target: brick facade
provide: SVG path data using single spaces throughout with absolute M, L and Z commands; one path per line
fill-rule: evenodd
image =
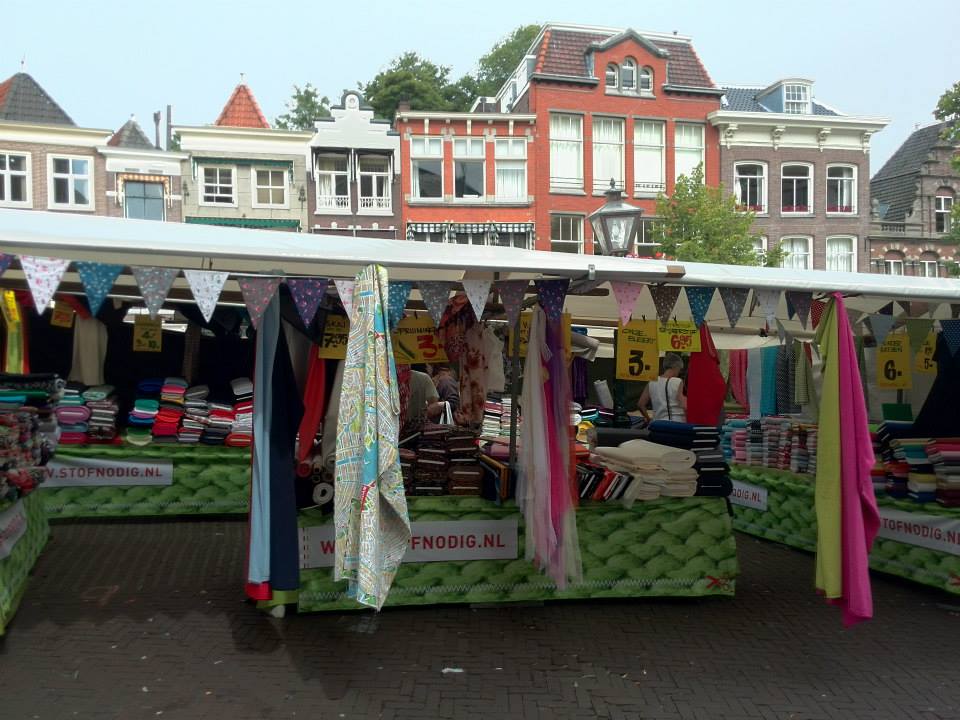
M 108 214 L 105 190 L 107 184 L 104 158 L 96 153 L 96 149 L 88 146 L 11 141 L 6 140 L 0 131 L 0 152 L 6 151 L 28 153 L 30 157 L 30 184 L 32 196 L 29 209 L 57 212 L 73 212 L 103 215 Z M 49 168 L 49 158 L 55 156 L 65 156 L 86 158 L 90 161 L 92 169 L 92 192 L 93 205 L 92 209 L 50 207 L 49 202 L 50 175 Z

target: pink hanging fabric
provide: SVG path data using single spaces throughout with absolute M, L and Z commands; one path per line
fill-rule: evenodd
M 748 351 L 744 350 L 731 350 L 729 356 L 729 383 L 732 394 L 737 403 L 741 405 L 745 411 L 749 411 L 749 399 L 747 378 L 748 358 Z

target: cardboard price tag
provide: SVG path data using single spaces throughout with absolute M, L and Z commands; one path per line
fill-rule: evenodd
M 686 353 L 700 352 L 701 348 L 699 331 L 693 321 L 671 321 L 659 327 L 658 332 L 658 345 L 660 350 L 665 352 Z
M 517 326 L 520 332 L 520 341 L 519 354 L 521 358 L 526 358 L 532 313 L 526 312 L 521 314 Z M 562 320 L 565 354 L 568 361 L 572 358 L 572 343 L 571 339 L 572 325 L 572 316 L 568 313 L 562 313 Z M 511 358 L 513 347 L 513 329 L 508 335 L 506 346 L 506 355 Z
M 5 290 L 3 293 L 3 301 L 2 308 L 5 321 L 9 324 L 19 324 L 21 321 L 19 306 L 16 300 L 15 292 L 11 290 Z
M 138 315 L 135 319 L 133 334 L 133 352 L 162 352 L 162 318 L 151 319 L 148 315 Z
M 324 359 L 335 359 L 340 360 L 345 359 L 349 332 L 349 322 L 346 316 L 336 315 L 328 315 L 326 321 L 323 337 L 318 349 L 318 357 Z
M 64 307 L 59 305 L 52 310 L 50 322 L 51 326 L 66 328 L 73 328 L 74 320 L 75 313 L 73 309 L 68 306 Z
M 659 364 L 657 321 L 635 321 L 618 328 L 616 348 L 616 379 L 634 381 L 652 381 L 658 377 Z
M 395 360 L 397 364 L 431 363 L 444 362 L 448 360 L 443 342 L 430 317 L 406 317 L 401 320 L 391 334 L 392 338 Z
M 910 360 L 909 343 L 907 334 L 890 334 L 877 351 L 877 386 L 882 389 L 905 390 L 912 388 L 912 380 Z
M 933 359 L 936 346 L 936 333 L 930 333 L 921 346 L 915 357 L 914 371 L 921 374 L 936 374 L 937 370 L 937 363 Z

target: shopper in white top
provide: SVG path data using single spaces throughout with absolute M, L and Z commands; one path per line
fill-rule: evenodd
M 638 408 L 648 422 L 652 420 L 670 420 L 678 422 L 686 422 L 686 398 L 683 381 L 679 376 L 683 368 L 683 361 L 679 355 L 672 353 L 667 353 L 662 360 L 662 368 L 659 378 L 648 383 L 638 402 Z M 652 416 L 650 411 L 652 405 Z

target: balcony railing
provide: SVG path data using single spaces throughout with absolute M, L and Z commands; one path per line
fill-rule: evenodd
M 896 222 L 881 222 L 881 232 L 900 233 L 906 233 L 906 223 Z
M 350 207 L 350 199 L 349 195 L 317 195 L 317 209 L 328 209 L 345 210 L 349 211 Z
M 360 210 L 377 210 L 390 211 L 392 207 L 392 202 L 390 197 L 368 197 L 360 196 Z
M 637 181 L 634 185 L 634 195 L 665 192 L 666 186 L 664 182 L 643 182 Z

